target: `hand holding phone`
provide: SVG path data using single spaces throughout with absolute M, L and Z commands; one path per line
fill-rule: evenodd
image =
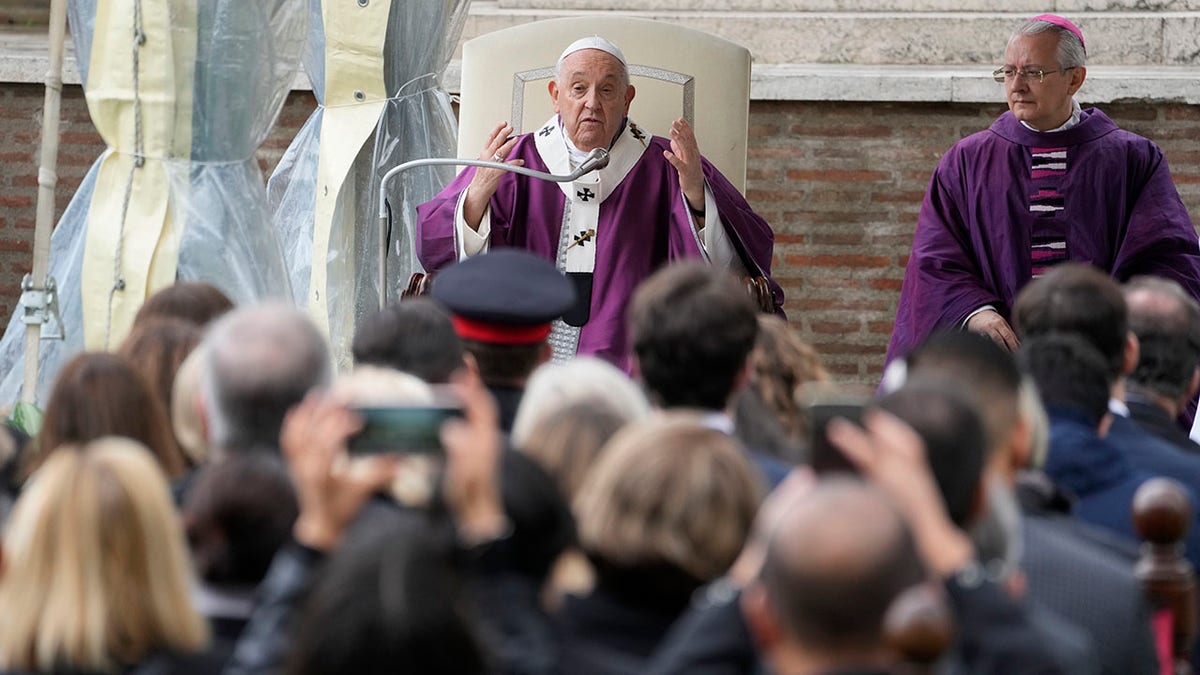
M 428 405 L 357 406 L 351 409 L 362 418 L 363 425 L 360 431 L 349 440 L 348 448 L 350 455 L 360 455 L 386 453 L 401 453 L 444 456 L 440 435 L 443 424 L 448 420 L 463 417 L 462 406 L 447 402 Z
M 806 401 L 805 410 L 808 417 L 810 464 L 813 471 L 820 474 L 834 472 L 858 473 L 856 466 L 836 447 L 830 441 L 827 434 L 828 425 L 833 419 L 843 418 L 861 427 L 863 411 L 870 397 L 866 393 L 824 383 L 819 383 L 805 389 L 801 397 Z

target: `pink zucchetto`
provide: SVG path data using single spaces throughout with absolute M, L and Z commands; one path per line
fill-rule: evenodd
M 1086 55 L 1086 45 L 1081 31 L 1077 25 L 1064 17 L 1053 14 L 1043 14 L 1031 18 L 1030 21 L 1040 21 L 1053 24 L 1070 32 L 1078 38 Z

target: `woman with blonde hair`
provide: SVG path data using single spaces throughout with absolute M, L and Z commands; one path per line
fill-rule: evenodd
M 586 478 L 574 502 L 580 544 L 595 569 L 595 588 L 585 597 L 569 596 L 555 617 L 564 665 L 570 664 L 574 673 L 642 673 L 650 655 L 700 586 L 724 574 L 741 551 L 761 499 L 760 479 L 736 442 L 726 434 L 704 426 L 696 416 L 676 413 L 657 416 L 628 426 L 611 440 Z
M 96 440 L 76 451 L 53 452 L 30 480 L 15 507 L 4 537 L 4 567 L 0 579 L 0 607 L 6 608 L 0 629 L 0 666 L 6 670 L 42 673 L 217 672 L 221 661 L 204 650 L 208 641 L 208 626 L 192 606 L 189 595 L 190 573 L 182 529 L 161 470 L 145 447 L 128 439 L 112 437 Z

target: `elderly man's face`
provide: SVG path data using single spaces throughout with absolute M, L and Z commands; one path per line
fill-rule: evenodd
M 560 70 L 561 76 L 548 84 L 555 111 L 561 116 L 565 130 L 574 145 L 580 150 L 589 151 L 598 147 L 607 148 L 623 122 L 635 93 L 634 87 L 626 84 L 624 67 L 616 58 L 606 52 L 594 49 L 583 49 L 567 56 Z
M 1010 77 L 1005 83 L 1008 105 L 1018 119 L 1041 131 L 1048 131 L 1062 125 L 1072 115 L 1072 97 L 1082 84 L 1086 70 L 1082 66 L 1063 71 L 1057 53 L 1059 37 L 1055 31 L 1031 35 L 1018 35 L 1010 41 L 1006 50 L 1004 68 L 1027 72 L 1041 70 L 1045 72 L 1043 82 L 1036 77 Z

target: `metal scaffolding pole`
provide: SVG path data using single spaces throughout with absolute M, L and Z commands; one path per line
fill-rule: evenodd
M 55 310 L 54 283 L 48 276 L 49 251 L 56 204 L 55 198 L 57 158 L 59 135 L 63 61 L 66 30 L 67 0 L 51 0 L 49 26 L 49 69 L 46 75 L 42 127 L 32 271 L 23 284 L 22 303 L 25 307 L 25 362 L 22 400 L 31 403 L 36 399 L 39 364 L 39 348 L 42 335 L 42 325 Z

